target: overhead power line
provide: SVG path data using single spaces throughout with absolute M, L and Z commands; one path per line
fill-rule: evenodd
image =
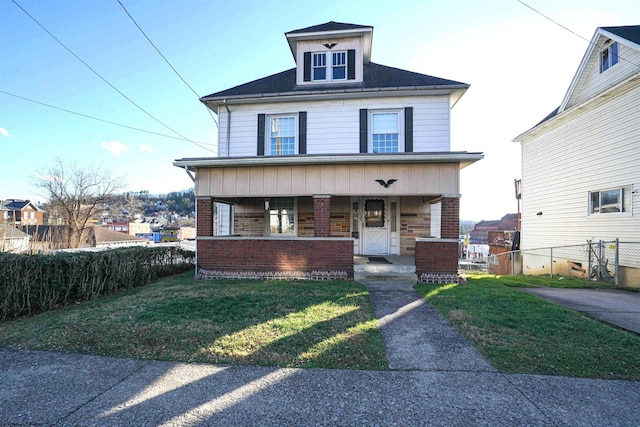
M 173 71 L 190 90 L 194 94 L 199 98 L 201 97 L 178 72 L 175 68 L 169 61 L 161 52 L 144 31 L 129 12 L 122 2 L 119 0 L 117 0 L 120 5 L 124 11 L 128 16 L 134 24 L 147 40 L 156 51 Z M 218 123 L 211 111 L 208 107 L 204 106 L 208 112 L 217 127 Z
M 192 143 L 202 148 L 204 147 L 173 129 L 158 119 L 128 97 L 82 59 L 57 38 L 36 19 L 30 14 L 15 0 L 10 0 L 21 10 L 51 37 L 66 50 L 108 85 L 119 94 L 137 108 L 158 123 L 175 134 L 181 137 L 181 139 Z
M 97 121 L 133 130 L 150 134 L 178 140 L 185 140 L 181 137 L 164 134 L 136 127 L 115 122 L 85 114 L 59 107 L 49 104 L 25 97 L 1 90 L 0 93 L 43 106 L 61 111 Z M 194 141 L 189 141 L 203 149 L 212 152 L 213 151 L 201 145 L 206 143 Z
M 594 43 L 590 40 L 577 33 L 565 26 L 533 7 L 521 0 L 516 0 L 520 3 L 534 12 L 538 14 L 551 22 L 567 31 L 581 39 L 585 41 L 589 44 L 597 47 Z M 621 60 L 640 68 L 640 64 L 638 64 L 625 58 L 618 53 L 618 58 Z

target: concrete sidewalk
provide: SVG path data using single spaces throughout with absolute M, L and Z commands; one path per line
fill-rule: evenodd
M 217 426 L 256 425 L 265 426 L 324 425 L 328 426 L 391 425 L 427 425 L 440 426 L 463 425 L 555 426 L 633 426 L 640 420 L 640 383 L 526 375 L 505 375 L 492 372 L 451 371 L 362 371 L 221 366 L 121 359 L 95 356 L 29 351 L 0 350 L 0 425 L 17 426 L 191 426 L 198 425 Z
M 380 325 L 391 371 L 366 371 L 311 369 L 284 369 L 248 366 L 226 366 L 149 361 L 71 354 L 0 349 L 0 425 L 15 426 L 254 426 L 401 426 L 501 425 L 516 426 L 636 426 L 640 417 L 640 382 L 595 380 L 532 375 L 507 375 L 498 373 L 436 310 L 416 293 L 411 281 L 366 281 Z
M 590 316 L 633 332 L 640 334 L 640 293 L 619 290 L 603 289 L 573 289 L 540 287 L 538 288 L 517 288 L 523 291 L 584 313 Z

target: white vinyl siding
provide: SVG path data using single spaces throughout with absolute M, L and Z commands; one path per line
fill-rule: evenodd
M 617 64 L 602 73 L 600 71 L 600 49 L 594 48 L 590 58 L 570 98 L 566 109 L 579 104 L 628 77 L 637 71 L 637 66 L 633 64 L 640 64 L 640 51 L 634 50 L 618 42 L 618 53 L 619 59 Z
M 413 107 L 413 152 L 441 152 L 450 150 L 450 114 L 448 96 L 434 96 L 425 98 L 411 97 L 403 97 L 379 99 L 305 102 L 280 104 L 266 104 L 247 106 L 232 106 L 230 157 L 247 157 L 256 155 L 257 133 L 257 115 L 263 113 L 268 115 L 285 115 L 295 111 L 307 111 L 307 154 L 342 154 L 359 153 L 359 110 L 364 106 L 371 110 L 400 110 L 409 106 Z M 226 157 L 226 111 L 220 110 L 220 128 L 219 137 L 220 157 Z
M 640 133 L 640 85 L 636 85 L 625 93 L 570 117 L 560 118 L 553 129 L 535 138 L 522 143 L 522 249 L 585 243 L 587 239 L 609 239 L 619 238 L 628 241 L 640 241 L 640 166 L 640 145 L 637 140 Z M 630 198 L 629 214 L 609 215 L 588 215 L 588 192 L 596 190 L 631 186 L 637 192 Z

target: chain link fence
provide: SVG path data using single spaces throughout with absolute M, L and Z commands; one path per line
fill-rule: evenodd
M 522 250 L 489 255 L 486 259 L 460 262 L 459 267 L 461 271 L 486 271 L 491 274 L 506 275 L 544 275 L 582 278 L 597 281 L 609 281 L 620 287 L 629 287 L 640 288 L 640 242 L 621 241 L 617 239 L 610 241 L 589 241 L 585 244 Z

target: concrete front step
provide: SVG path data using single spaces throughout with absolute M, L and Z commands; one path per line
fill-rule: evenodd
M 354 273 L 371 274 L 387 274 L 391 275 L 396 274 L 415 274 L 416 269 L 414 265 L 381 264 L 355 264 L 354 267 Z
M 417 283 L 418 279 L 417 275 L 414 273 L 382 273 L 354 272 L 354 280 L 360 282 L 366 281 L 367 282 L 374 282 L 383 281 L 387 282 L 391 281 L 396 282 L 410 282 L 413 284 Z

